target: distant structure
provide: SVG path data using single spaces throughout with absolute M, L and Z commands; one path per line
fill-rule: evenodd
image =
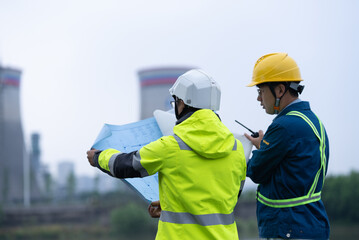
M 74 194 L 76 190 L 76 186 L 75 169 L 74 163 L 70 160 L 60 162 L 57 167 L 57 184 L 55 192 L 55 198 L 58 200 L 67 198 Z
M 32 133 L 31 136 L 31 161 L 32 165 L 35 169 L 39 169 L 40 167 L 40 158 L 41 154 L 40 145 L 40 134 L 38 133 Z
M 157 109 L 164 110 L 169 110 L 171 107 L 170 103 L 173 99 L 170 95 L 168 89 L 174 84 L 178 77 L 189 70 L 194 68 L 186 67 L 161 67 L 159 68 L 154 68 L 146 69 L 138 71 L 138 75 L 140 82 L 140 99 L 141 109 L 140 118 L 143 119 L 153 117 L 153 111 Z
M 22 202 L 24 198 L 24 157 L 26 157 L 23 133 L 21 121 L 19 91 L 20 85 L 21 71 L 17 69 L 7 68 L 0 66 L 0 200 L 2 204 Z
M 28 154 L 25 145 L 20 110 L 20 88 L 21 70 L 2 66 L 0 64 L 0 204 L 6 205 L 13 204 L 22 204 L 29 205 L 31 200 L 38 200 L 41 198 L 38 183 L 37 168 L 40 164 L 39 160 L 40 155 L 37 139 L 32 139 L 37 146 L 32 149 L 34 155 Z
M 116 178 L 109 177 L 108 175 L 99 173 L 101 174 L 96 174 L 95 177 L 85 176 L 80 176 L 76 178 L 76 192 L 79 193 L 91 192 L 96 193 L 104 193 L 114 191 L 126 191 L 130 190 L 120 179 Z
M 73 162 L 69 160 L 67 162 L 66 160 L 59 163 L 57 169 L 57 184 L 61 187 L 66 187 L 67 184 L 69 179 L 72 174 L 75 174 L 75 167 Z
M 36 198 L 40 193 L 46 193 L 48 190 L 46 185 L 48 185 L 47 179 L 49 172 L 47 168 L 41 161 L 40 135 L 39 133 L 32 133 L 31 136 L 30 162 L 31 180 L 31 189 L 32 194 L 33 196 L 35 193 Z

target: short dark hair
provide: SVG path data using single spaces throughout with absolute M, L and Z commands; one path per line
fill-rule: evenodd
M 265 82 L 267 83 L 262 83 L 257 85 L 258 89 L 259 88 L 266 85 L 270 87 L 274 87 L 273 88 L 279 85 L 279 84 L 283 84 L 288 91 L 289 91 L 290 95 L 294 97 L 298 97 L 299 96 L 298 91 L 289 87 L 291 82 Z M 298 83 L 298 85 L 300 81 L 294 81 L 294 83 Z

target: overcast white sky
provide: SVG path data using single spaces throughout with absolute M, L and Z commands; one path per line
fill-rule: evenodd
M 86 151 L 93 143 L 104 123 L 123 124 L 139 120 L 139 85 L 137 71 L 144 68 L 167 66 L 199 66 L 212 75 L 222 87 L 222 101 L 220 114 L 224 123 L 231 129 L 243 134 L 244 129 L 235 123 L 235 118 L 254 130 L 266 129 L 273 117 L 266 114 L 257 101 L 256 89 L 244 86 L 250 82 L 254 64 L 260 56 L 273 52 L 288 52 L 297 62 L 300 67 L 305 87 L 301 99 L 310 101 L 312 108 L 325 124 L 330 139 L 330 174 L 348 173 L 353 169 L 359 170 L 356 139 L 359 133 L 358 123 L 357 96 L 359 88 L 358 70 L 359 42 L 359 0 L 248 0 L 244 1 L 178 0 L 173 1 L 157 0 L 146 1 L 134 0 L 129 1 L 111 0 L 91 1 L 47 0 L 0 0 L 0 59 L 2 65 L 22 69 L 21 96 L 22 121 L 26 140 L 29 145 L 30 134 L 38 131 L 41 135 L 42 162 L 49 165 L 51 171 L 56 174 L 57 165 L 61 160 L 74 161 L 77 174 L 93 175 L 96 171 L 87 164 Z

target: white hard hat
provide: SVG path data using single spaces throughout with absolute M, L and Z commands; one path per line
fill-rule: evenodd
M 174 95 L 183 100 L 186 105 L 196 108 L 216 110 L 219 110 L 220 106 L 220 102 L 221 92 L 220 88 L 216 81 L 210 76 L 202 70 L 198 69 L 194 69 L 189 71 L 178 77 L 178 78 L 174 84 L 169 90 L 169 91 L 172 96 Z

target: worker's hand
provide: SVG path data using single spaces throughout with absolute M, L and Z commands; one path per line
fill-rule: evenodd
M 153 202 L 149 205 L 148 210 L 149 213 L 152 218 L 159 218 L 161 214 L 161 210 L 160 201 L 157 201 Z
M 90 165 L 95 167 L 95 164 L 93 159 L 95 154 L 98 150 L 96 149 L 90 149 L 92 150 L 88 150 L 87 153 L 87 157 L 88 161 L 90 164 Z
M 264 134 L 262 130 L 259 130 L 259 137 L 255 138 L 251 136 L 246 133 L 244 133 L 245 137 L 250 141 L 251 141 L 254 146 L 258 149 L 260 148 L 260 144 L 263 138 Z

